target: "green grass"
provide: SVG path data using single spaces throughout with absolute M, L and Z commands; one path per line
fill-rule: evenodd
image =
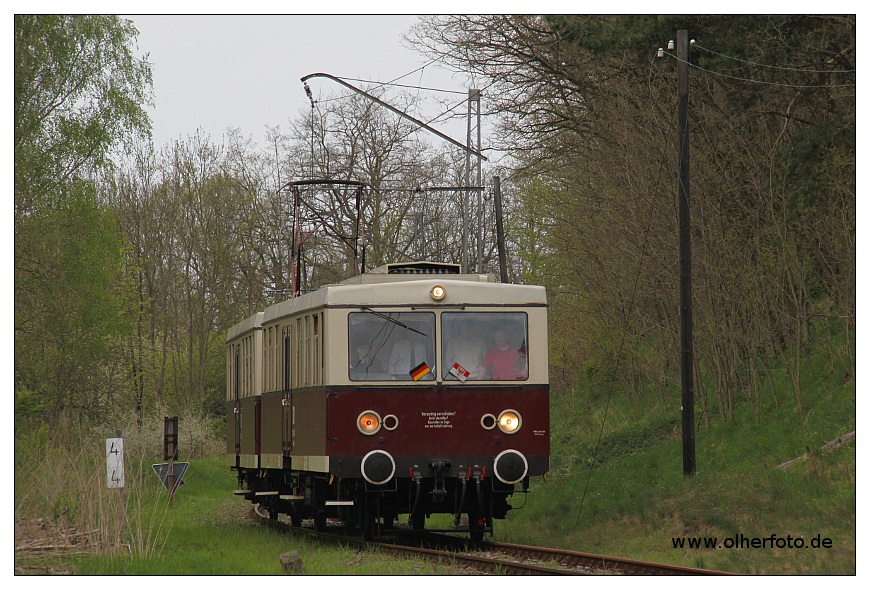
M 724 424 L 714 417 L 710 429 L 699 428 L 696 433 L 697 474 L 691 477 L 683 475 L 678 391 L 669 410 L 659 397 L 630 401 L 613 397 L 605 426 L 602 431 L 603 402 L 584 406 L 580 393 L 573 391 L 553 395 L 553 468 L 547 483 L 536 482 L 523 510 L 512 511 L 496 536 L 507 541 L 554 545 L 583 551 L 744 573 L 781 574 L 855 574 L 856 564 L 856 467 L 854 442 L 825 455 L 817 452 L 823 443 L 855 430 L 855 381 L 843 378 L 843 370 L 832 368 L 826 356 L 805 361 L 803 383 L 804 411 L 799 413 L 787 398 L 789 385 L 783 374 L 777 380 L 779 404 L 773 404 L 771 396 L 752 411 L 749 403 L 740 404 L 733 421 Z M 720 541 L 733 536 L 768 538 L 774 534 L 781 539 L 802 537 L 807 548 L 751 547 L 736 549 L 673 549 L 672 537 L 717 537 Z M 801 455 L 809 448 L 810 458 L 783 471 L 776 466 Z M 831 539 L 831 548 L 808 547 L 815 537 Z
M 826 356 L 807 356 L 802 365 L 803 411 L 797 411 L 785 372 L 772 374 L 768 384 L 777 392 L 761 391 L 761 399 L 740 402 L 733 418 L 725 422 L 713 415 L 710 428 L 699 427 L 696 434 L 697 473 L 689 478 L 683 475 L 678 391 L 658 393 L 631 400 L 615 393 L 607 402 L 608 383 L 586 384 L 569 391 L 553 392 L 551 414 L 552 468 L 546 482 L 536 478 L 527 496 L 517 495 L 506 520 L 495 521 L 495 539 L 750 574 L 854 574 L 856 570 L 856 454 L 854 441 L 827 454 L 817 452 L 823 443 L 856 429 L 856 384 Z M 221 459 L 193 460 L 171 508 L 147 461 L 132 461 L 128 470 L 139 491 L 126 497 L 136 534 L 126 539 L 132 550 L 114 554 L 44 560 L 57 571 L 81 574 L 174 575 L 280 575 L 279 555 L 296 550 L 303 559 L 307 575 L 392 575 L 457 573 L 450 568 L 317 543 L 311 539 L 280 534 L 245 519 L 250 504 L 231 495 L 237 484 Z M 31 514 L 56 518 L 110 505 L 106 492 L 91 508 L 82 499 L 106 478 L 101 456 L 81 461 L 81 483 L 72 485 L 73 458 L 33 437 L 25 444 L 16 439 L 16 464 L 36 468 L 16 470 L 16 511 L 29 505 Z M 707 537 L 723 540 L 741 535 L 746 538 L 803 538 L 807 548 L 765 547 L 726 549 L 674 549 L 672 538 Z M 784 470 L 776 467 L 809 451 L 809 458 Z M 809 547 L 814 538 L 830 539 L 831 548 Z M 426 526 L 440 526 L 432 518 Z
M 458 570 L 417 560 L 401 559 L 345 547 L 322 544 L 310 539 L 280 533 L 244 518 L 250 508 L 250 503 L 231 495 L 237 483 L 220 459 L 193 460 L 185 476 L 185 484 L 174 495 L 172 506 L 166 511 L 168 533 L 160 556 L 148 558 L 124 555 L 79 557 L 73 563 L 75 573 L 85 575 L 274 575 L 283 574 L 279 559 L 280 554 L 292 551 L 298 552 L 304 563 L 304 575 L 376 575 L 451 574 Z M 167 503 L 166 493 L 158 496 L 158 502 Z

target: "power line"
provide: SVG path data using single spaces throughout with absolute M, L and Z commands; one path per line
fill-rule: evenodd
M 834 84 L 821 84 L 807 85 L 767 81 L 741 77 L 718 72 L 704 68 L 690 62 L 686 62 L 688 66 L 712 75 L 720 77 L 748 83 L 768 85 L 782 87 L 802 89 L 834 88 L 845 87 L 855 87 L 856 83 Z M 666 51 L 662 53 L 668 56 L 679 62 L 685 61 Z
M 348 81 L 352 81 L 359 82 L 376 84 L 374 90 L 385 86 L 390 86 L 413 89 L 416 90 L 426 90 L 438 92 L 458 94 L 465 94 L 463 91 L 442 89 L 430 87 L 425 87 L 418 85 L 397 84 L 392 82 L 383 82 L 383 83 L 375 81 L 362 79 L 337 76 L 337 78 Z
M 360 82 L 377 84 L 371 90 L 376 90 L 385 86 L 394 86 L 420 90 L 425 90 L 466 95 L 464 92 L 425 87 L 418 85 L 409 85 L 395 84 L 395 82 L 427 67 L 437 62 L 442 61 L 449 57 L 458 58 L 448 51 L 423 65 L 388 82 L 379 83 L 375 81 L 336 76 L 340 80 L 349 80 Z M 467 102 L 464 97 L 462 100 L 425 122 L 426 125 L 439 121 L 444 117 L 451 114 L 458 108 Z M 554 46 L 570 36 L 592 19 L 586 19 L 564 35 L 558 34 L 557 38 L 542 47 L 546 49 Z M 498 82 L 494 77 L 491 82 L 478 90 L 483 97 L 484 92 Z M 312 101 L 323 103 L 346 98 L 352 95 L 345 95 L 319 101 Z M 417 129 L 411 129 L 410 131 L 398 139 L 401 140 L 411 135 Z M 478 146 L 481 152 L 483 150 L 482 146 Z
M 843 70 L 837 69 L 817 70 L 798 68 L 793 68 L 781 66 L 763 64 L 723 54 L 701 46 L 696 43 L 693 46 L 697 48 L 720 57 L 747 64 L 755 67 L 775 69 L 779 70 L 803 73 L 850 73 L 854 74 L 857 70 Z
M 433 59 L 419 67 L 393 79 L 387 82 L 381 82 L 352 78 L 348 78 L 336 76 L 338 78 L 344 80 L 350 80 L 376 84 L 371 90 L 373 91 L 389 85 L 404 87 L 421 90 L 422 89 L 444 92 L 452 92 L 461 93 L 461 91 L 453 91 L 431 88 L 425 88 L 421 86 L 416 86 L 395 84 L 395 82 L 422 70 L 431 65 L 439 61 L 443 60 L 445 56 L 441 56 Z M 320 102 L 328 102 L 352 96 L 353 95 L 345 95 L 324 100 Z

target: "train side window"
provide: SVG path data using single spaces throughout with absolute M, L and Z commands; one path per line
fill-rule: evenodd
M 264 391 L 272 391 L 272 382 L 271 373 L 273 348 L 272 347 L 272 340 L 273 328 L 269 327 L 264 329 L 265 335 L 263 367 L 264 369 Z
M 291 382 L 290 378 L 291 374 L 291 344 L 290 327 L 286 325 L 283 329 L 282 374 L 282 379 L 283 389 L 285 392 L 291 390 Z
M 294 367 L 293 376 L 293 385 L 298 388 L 303 386 L 304 382 L 302 376 L 304 368 L 304 345 L 303 347 L 304 341 L 303 337 L 304 333 L 302 317 L 296 319 Z
M 446 380 L 484 380 L 520 381 L 528 379 L 528 318 L 525 312 L 446 312 L 441 315 L 442 331 L 442 377 Z
M 317 340 L 316 347 L 317 345 L 317 383 L 322 385 L 324 376 L 324 365 L 325 361 L 324 346 L 325 337 L 319 332 L 318 325 L 323 325 L 323 313 L 321 312 L 315 316 L 315 333 Z M 319 322 L 317 321 L 319 317 Z
M 352 381 L 370 380 L 425 381 L 434 379 L 435 363 L 435 315 L 430 312 L 394 312 L 386 313 L 371 311 L 351 312 L 348 317 L 348 374 Z

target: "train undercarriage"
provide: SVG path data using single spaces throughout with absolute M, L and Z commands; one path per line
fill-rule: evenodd
M 301 526 L 304 521 L 312 521 L 315 530 L 324 531 L 329 521 L 338 521 L 353 529 L 364 539 L 371 540 L 395 530 L 467 532 L 472 541 L 480 541 L 486 533 L 492 533 L 494 519 L 504 519 L 511 506 L 507 499 L 515 493 L 528 493 L 528 476 L 521 483 L 521 490 L 488 476 L 478 468 L 458 477 L 425 477 L 413 472 L 404 478 L 397 477 L 382 485 L 373 485 L 362 478 L 338 478 L 328 474 L 286 470 L 240 469 L 238 474 L 240 489 L 235 493 L 266 509 L 273 520 L 284 514 L 288 515 L 293 526 Z M 426 518 L 436 514 L 449 514 L 454 518 L 441 521 L 443 525 L 426 527 Z

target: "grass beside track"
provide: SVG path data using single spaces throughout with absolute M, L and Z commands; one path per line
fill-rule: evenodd
M 856 447 L 854 441 L 828 453 L 818 452 L 824 443 L 856 429 L 856 381 L 823 356 L 806 358 L 802 366 L 802 411 L 789 396 L 791 384 L 784 372 L 770 375 L 771 391 L 759 392 L 755 400 L 741 400 L 732 418 L 712 417 L 710 426 L 696 431 L 697 475 L 683 476 L 678 392 L 652 392 L 632 399 L 616 395 L 607 400 L 607 383 L 591 383 L 575 390 L 551 392 L 551 470 L 546 483 L 537 477 L 528 496 L 517 495 L 507 519 L 494 522 L 495 540 L 560 548 L 644 560 L 750 574 L 856 574 Z M 221 459 L 193 460 L 171 508 L 166 509 L 166 495 L 146 460 L 128 458 L 128 480 L 134 486 L 125 498 L 127 526 L 104 526 L 103 541 L 128 547 L 111 555 L 15 556 L 22 573 L 146 575 L 281 575 L 280 554 L 296 550 L 304 561 L 307 575 L 439 575 L 465 573 L 459 569 L 319 544 L 312 540 L 283 535 L 245 519 L 251 504 L 231 494 L 238 484 Z M 118 512 L 111 513 L 114 490 L 105 491 L 105 465 L 100 444 L 91 444 L 100 453 L 88 458 L 45 443 L 36 432 L 27 439 L 16 439 L 16 512 L 59 522 L 87 512 L 92 523 L 118 523 Z M 767 546 L 731 548 L 674 548 L 674 539 L 760 539 Z M 775 539 L 802 538 L 805 548 L 772 546 Z M 777 466 L 806 453 L 806 458 L 783 470 Z M 811 547 L 812 539 L 829 540 L 829 547 Z M 426 526 L 446 526 L 435 519 Z
M 803 411 L 797 411 L 785 373 L 770 379 L 778 398 L 765 391 L 755 405 L 743 401 L 727 424 L 714 415 L 710 427 L 696 430 L 697 474 L 684 477 L 678 390 L 667 398 L 656 393 L 632 401 L 612 399 L 604 423 L 606 400 L 572 391 L 552 395 L 552 467 L 547 483 L 536 481 L 523 509 L 509 512 L 507 525 L 496 526 L 496 539 L 510 542 L 545 545 L 651 561 L 750 574 L 856 574 L 856 448 L 854 440 L 830 452 L 819 452 L 823 444 L 856 430 L 856 385 L 843 368 L 832 367 L 827 356 L 808 357 L 802 369 Z M 675 548 L 673 538 L 717 539 L 718 548 Z M 789 537 L 803 539 L 804 548 L 781 546 Z M 806 453 L 808 457 L 784 469 L 777 467 Z M 814 538 L 820 545 L 829 538 L 830 547 L 812 547 Z M 726 548 L 737 540 L 744 547 Z
M 172 506 L 165 511 L 165 542 L 158 556 L 132 557 L 127 555 L 78 557 L 72 563 L 75 573 L 86 575 L 283 575 L 279 559 L 280 554 L 296 551 L 304 562 L 304 575 L 375 575 L 454 574 L 462 570 L 412 560 L 400 559 L 344 547 L 325 545 L 312 540 L 283 534 L 257 524 L 246 517 L 251 504 L 231 494 L 237 483 L 220 459 L 193 460 L 185 476 L 185 484 L 175 493 Z M 164 493 L 157 496 L 157 501 L 165 504 L 168 496 Z

